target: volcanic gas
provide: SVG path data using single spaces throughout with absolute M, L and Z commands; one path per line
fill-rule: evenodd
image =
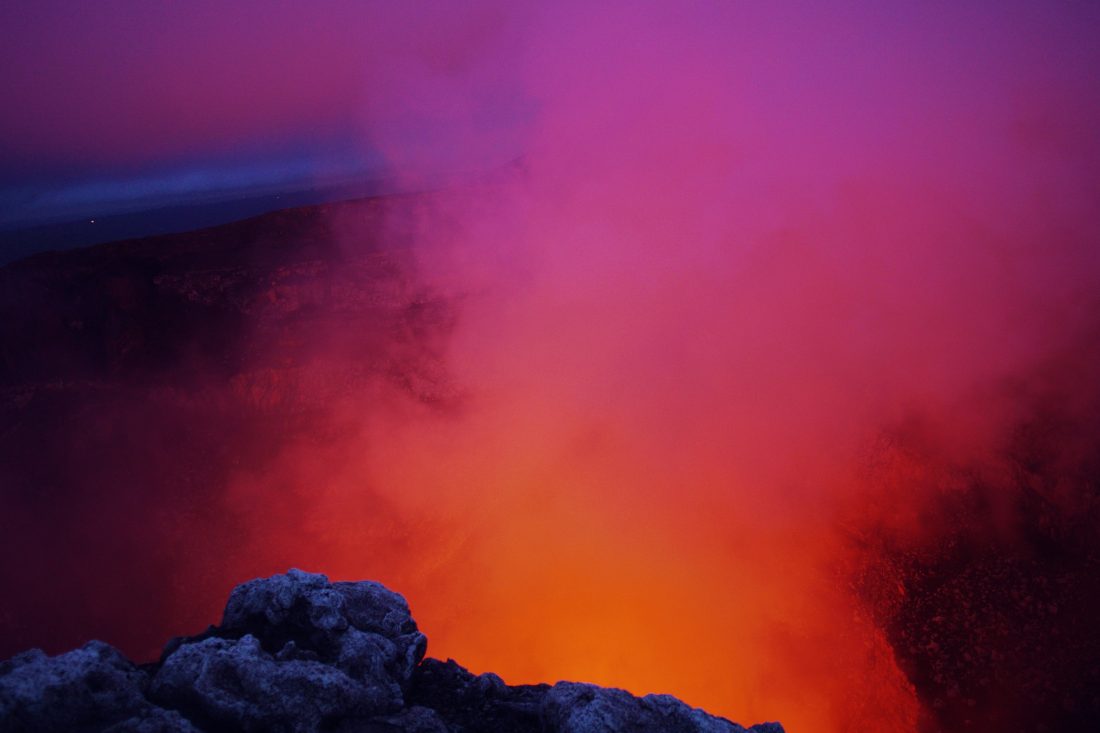
M 1085 730 L 1099 714 L 1100 513 L 1100 339 L 1100 99 L 1094 10 L 1009 3 L 988 8 L 859 4 L 842 10 L 652 3 L 624 5 L 478 6 L 477 23 L 456 23 L 454 44 L 416 43 L 366 76 L 380 91 L 367 107 L 364 134 L 412 189 L 427 154 L 408 117 L 447 122 L 446 146 L 482 155 L 496 133 L 480 123 L 480 99 L 521 99 L 526 112 L 510 131 L 524 152 L 507 167 L 421 192 L 284 211 L 217 228 L 32 257 L 0 269 L 0 504 L 4 525 L 0 581 L 7 587 L 1 653 L 36 645 L 60 652 L 94 635 L 147 658 L 168 633 L 213 622 L 220 601 L 238 581 L 304 565 L 338 579 L 375 578 L 407 594 L 434 651 L 516 683 L 574 678 L 642 693 L 665 692 L 738 720 L 781 720 L 791 732 Z

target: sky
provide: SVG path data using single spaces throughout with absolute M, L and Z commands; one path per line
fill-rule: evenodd
M 401 4 L 331 0 L 317 3 L 198 0 L 180 5 L 111 0 L 90 5 L 46 0 L 6 3 L 0 10 L 0 224 L 8 228 L 200 200 L 223 199 L 258 190 L 288 189 L 356 178 L 384 180 L 493 169 L 527 152 L 540 103 L 520 60 L 549 21 L 530 4 L 417 2 Z M 890 92 L 901 84 L 911 89 L 910 103 L 953 107 L 958 114 L 977 116 L 1011 78 L 1015 92 L 1063 97 L 1067 89 L 1050 86 L 1052 70 L 1062 83 L 1089 84 L 1089 33 L 1098 11 L 1089 3 L 934 3 L 921 10 L 900 5 L 847 2 L 823 11 L 810 3 L 783 4 L 766 11 L 735 2 L 728 22 L 697 30 L 699 45 L 728 42 L 732 54 L 723 63 L 742 63 L 740 80 L 753 86 L 746 115 L 769 127 L 792 125 L 799 114 L 819 114 L 822 134 L 843 125 L 852 144 L 890 146 L 882 131 L 904 132 L 907 119 L 932 118 Z M 849 100 L 822 98 L 838 90 L 828 78 L 848 78 Z M 810 152 L 850 153 L 834 139 Z M 693 12 L 712 13 L 714 4 L 692 3 Z M 806 161 L 814 165 L 844 165 L 838 158 Z M 966 118 L 939 118 L 937 124 L 966 124 Z M 636 16 L 655 15 L 651 5 L 642 5 Z
M 321 3 L 259 2 L 162 4 L 115 0 L 88 5 L 48 0 L 7 3 L 0 9 L 0 226 L 24 225 L 199 200 L 226 198 L 257 190 L 284 189 L 353 178 L 431 177 L 453 172 L 490 170 L 526 153 L 540 104 L 520 61 L 549 20 L 528 4 L 423 2 L 403 4 L 330 0 Z M 745 111 L 749 125 L 793 126 L 797 115 L 819 114 L 822 135 L 845 127 L 848 143 L 884 148 L 918 118 L 941 125 L 966 124 L 1006 92 L 1063 97 L 1066 84 L 1088 84 L 1090 50 L 1086 39 L 1098 11 L 1088 3 L 1043 4 L 974 2 L 957 6 L 935 3 L 921 10 L 893 4 L 842 3 L 825 12 L 807 3 L 784 4 L 767 11 L 736 3 L 726 22 L 698 30 L 697 46 L 728 42 L 731 53 L 722 63 L 741 64 L 740 81 L 753 86 Z M 812 165 L 843 165 L 849 151 L 834 138 L 810 152 L 835 158 L 806 161 Z M 833 96 L 843 76 L 848 100 Z M 692 12 L 713 13 L 707 3 L 695 3 Z M 901 85 L 910 90 L 908 102 L 893 92 Z M 654 15 L 652 6 L 642 5 L 636 16 Z
M 50 0 L 39 3 L 5 3 L 0 11 L 0 209 L 0 226 L 96 215 L 201 199 L 224 198 L 259 189 L 304 187 L 349 179 L 386 178 L 398 162 L 409 175 L 411 159 L 396 161 L 379 151 L 377 143 L 401 140 L 425 175 L 494 167 L 520 154 L 513 132 L 527 113 L 521 96 L 503 80 L 477 98 L 458 98 L 447 84 L 451 78 L 502 78 L 505 64 L 493 67 L 498 21 L 480 7 L 459 11 L 447 3 L 420 3 L 401 11 L 386 3 L 198 2 L 167 4 L 113 0 L 92 5 Z M 457 150 L 455 131 L 475 124 L 485 131 L 486 148 Z M 403 92 L 410 86 L 418 90 L 408 103 Z M 430 86 L 437 86 L 438 96 L 426 103 Z

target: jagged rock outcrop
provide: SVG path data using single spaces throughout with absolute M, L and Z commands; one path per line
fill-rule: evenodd
M 103 642 L 91 641 L 82 648 L 50 658 L 39 650 L 28 651 L 0 664 L 0 730 L 9 731 L 90 731 L 146 733 L 167 732 L 189 733 L 198 730 L 178 712 L 155 705 L 145 695 L 148 685 L 148 675 L 122 656 L 118 651 Z
M 76 731 L 103 733 L 187 733 L 235 731 L 370 733 L 647 733 L 744 733 L 743 727 L 690 707 L 669 695 L 634 696 L 624 691 L 577 683 L 507 686 L 496 674 L 473 675 L 454 662 L 425 659 L 426 637 L 419 631 L 403 597 L 372 581 L 330 583 L 325 576 L 292 570 L 285 574 L 241 584 L 230 595 L 221 624 L 195 636 L 172 639 L 156 664 L 136 666 L 107 644 L 95 640 L 76 650 L 52 658 L 35 649 L 0 663 L 0 731 Z M 780 724 L 766 723 L 747 729 L 753 733 L 783 733 Z

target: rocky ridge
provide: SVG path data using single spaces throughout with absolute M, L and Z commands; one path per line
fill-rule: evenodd
M 221 623 L 198 635 L 170 640 L 157 663 L 137 666 L 105 642 L 93 641 L 76 650 L 53 657 L 33 649 L 0 663 L 0 731 L 72 731 L 112 733 L 185 733 L 243 731 L 366 733 L 492 733 L 508 731 L 551 733 L 745 733 L 783 733 L 779 723 L 766 723 L 747 728 L 690 707 L 669 695 L 634 696 L 625 691 L 572 682 L 509 687 L 495 674 L 473 675 L 453 661 L 425 659 L 427 640 L 416 624 L 403 597 L 372 581 L 330 583 L 325 576 L 292 570 L 285 574 L 243 583 L 230 594 Z

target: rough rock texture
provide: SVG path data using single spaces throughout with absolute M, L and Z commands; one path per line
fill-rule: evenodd
M 93 640 L 80 649 L 50 658 L 39 650 L 28 651 L 0 664 L 0 729 L 7 731 L 102 731 L 121 732 L 196 731 L 194 727 L 177 712 L 155 706 L 145 696 L 149 677 L 110 646 Z
M 670 695 L 649 695 L 639 699 L 625 691 L 572 682 L 560 682 L 554 685 L 507 686 L 497 675 L 490 673 L 475 676 L 451 660 L 444 662 L 427 658 L 419 667 L 409 693 L 410 703 L 432 708 L 446 724 L 445 730 L 478 732 L 517 731 L 572 733 L 619 733 L 653 731 L 673 733 L 742 733 L 746 728 L 688 706 Z M 784 733 L 779 723 L 764 723 L 747 729 L 753 733 Z
M 546 685 L 508 686 L 494 674 L 473 675 L 453 661 L 423 660 L 427 639 L 420 633 L 404 599 L 375 582 L 329 583 L 325 576 L 292 570 L 286 574 L 241 584 L 229 597 L 222 623 L 198 635 L 170 640 L 158 663 L 138 667 L 103 642 L 94 641 L 77 650 L 51 658 L 34 649 L 0 663 L 0 731 L 79 731 L 111 733 L 183 733 L 235 731 L 370 733 L 494 733 L 507 731 L 541 733 L 740 733 L 743 727 L 693 708 L 668 695 L 633 696 L 625 691 L 569 682 Z M 747 730 L 757 733 L 783 733 L 780 724 L 766 723 Z

